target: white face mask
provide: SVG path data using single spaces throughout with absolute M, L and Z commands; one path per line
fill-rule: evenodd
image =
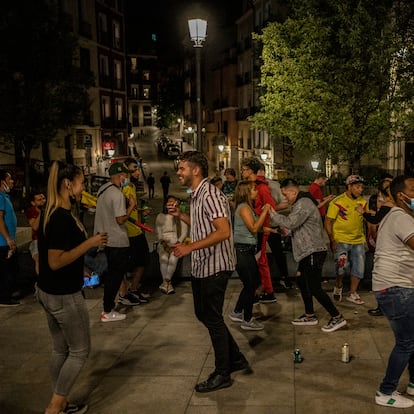
M 408 197 L 405 193 L 401 193 L 409 200 L 411 201 L 409 203 L 405 201 L 404 202 L 407 206 L 409 208 L 414 211 L 414 198 L 412 198 Z
M 4 191 L 6 193 L 10 193 L 10 188 L 6 183 L 5 181 L 3 185 Z

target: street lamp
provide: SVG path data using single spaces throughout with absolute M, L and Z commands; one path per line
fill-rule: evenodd
M 266 159 L 267 161 L 268 155 L 266 152 L 262 152 L 260 156 L 263 162 L 264 161 L 265 163 Z
M 196 56 L 196 91 L 197 113 L 197 138 L 196 149 L 202 152 L 202 147 L 201 134 L 202 130 L 201 125 L 201 49 L 206 38 L 207 28 L 207 21 L 200 19 L 189 19 L 188 23 L 190 38 L 193 43 L 194 48 L 196 48 L 195 52 Z
M 311 161 L 311 165 L 313 170 L 316 171 L 318 171 L 319 163 L 318 161 Z

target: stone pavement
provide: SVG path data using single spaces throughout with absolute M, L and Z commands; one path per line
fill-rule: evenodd
M 73 389 L 71 401 L 88 401 L 90 414 L 141 414 L 163 413 L 168 414 L 301 413 L 377 413 L 400 412 L 395 409 L 375 406 L 374 393 L 383 375 L 393 339 L 388 323 L 383 317 L 369 317 L 366 310 L 374 305 L 374 297 L 367 291 L 360 293 L 366 304 L 359 306 L 344 301 L 338 305 L 349 323 L 346 327 L 332 333 L 323 333 L 320 328 L 328 320 L 328 314 L 317 305 L 316 309 L 320 319 L 319 326 L 295 327 L 289 321 L 303 312 L 303 305 L 296 289 L 278 295 L 278 303 L 269 305 L 260 305 L 254 309 L 265 325 L 265 330 L 256 332 L 243 331 L 226 317 L 226 321 L 239 345 L 251 363 L 254 373 L 250 375 L 234 374 L 232 387 L 207 394 L 194 393 L 194 384 L 206 378 L 213 369 L 213 355 L 207 330 L 194 317 L 190 282 L 186 281 L 178 284 L 175 295 L 167 296 L 155 291 L 149 304 L 124 309 L 128 318 L 120 323 L 100 323 L 102 288 L 86 290 L 92 337 L 92 350 L 88 360 Z M 51 393 L 48 369 L 51 345 L 44 312 L 32 296 L 27 296 L 18 308 L 0 308 L 0 414 L 41 414 Z M 240 281 L 231 278 L 226 295 L 225 315 L 234 307 L 240 288 Z M 346 341 L 350 345 L 351 363 L 341 363 L 341 347 Z M 305 361 L 294 365 L 292 351 L 299 348 Z M 399 389 L 404 391 L 408 378 L 404 373 Z M 324 284 L 326 289 L 332 290 L 332 282 Z M 414 413 L 412 408 L 401 412 Z

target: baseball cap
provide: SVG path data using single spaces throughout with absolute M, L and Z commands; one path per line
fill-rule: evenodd
M 124 163 L 118 162 L 119 163 L 115 163 L 110 166 L 108 172 L 109 176 L 112 176 L 116 174 L 123 173 L 129 174 L 131 172 Z
M 355 184 L 364 183 L 364 180 L 362 176 L 358 175 L 351 175 L 347 177 L 346 181 L 346 185 L 350 185 Z

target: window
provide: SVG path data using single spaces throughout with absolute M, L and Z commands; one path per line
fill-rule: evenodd
M 121 121 L 123 117 L 123 99 L 121 98 L 115 98 L 115 110 L 116 120 Z
M 122 80 L 122 62 L 118 60 L 114 60 L 114 77 L 115 85 L 116 89 L 123 89 Z
M 105 42 L 107 39 L 108 29 L 107 16 L 103 13 L 99 13 L 98 16 L 98 38 L 100 42 Z
M 134 86 L 131 86 L 131 98 L 134 99 L 138 99 L 138 87 Z
M 101 105 L 102 119 L 106 119 L 111 117 L 110 96 L 102 96 L 101 99 Z
M 116 48 L 120 49 L 121 47 L 121 32 L 120 23 L 117 21 L 113 21 L 112 25 L 113 31 L 113 46 Z
M 144 86 L 143 89 L 143 98 L 146 99 L 150 99 L 150 87 L 148 86 Z
M 109 60 L 108 56 L 102 55 L 100 55 L 99 58 L 99 69 L 100 75 L 108 77 L 109 75 Z
M 146 70 L 144 70 L 143 73 L 143 80 L 146 81 L 150 81 L 150 71 Z
M 80 51 L 80 67 L 83 72 L 90 72 L 90 53 L 89 49 L 83 48 L 81 46 Z
M 136 74 L 138 70 L 138 61 L 136 57 L 132 57 L 130 61 L 131 65 L 131 73 L 132 73 Z

